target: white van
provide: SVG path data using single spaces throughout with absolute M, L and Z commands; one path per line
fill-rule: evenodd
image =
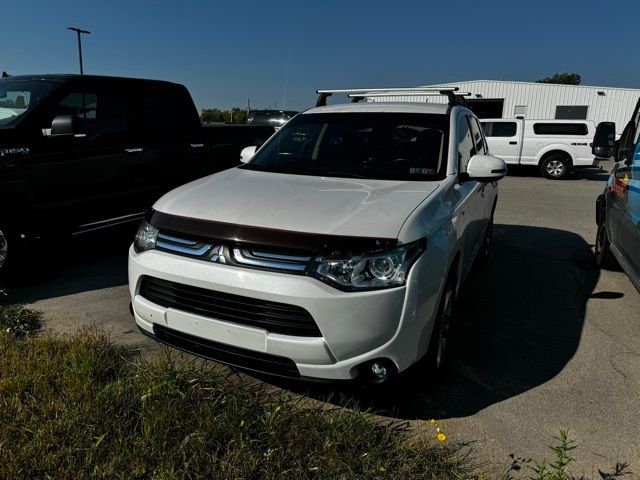
M 580 120 L 535 120 L 513 119 L 481 119 L 480 121 L 492 154 L 504 160 L 507 164 L 536 165 L 540 167 L 542 175 L 551 179 L 559 179 L 564 178 L 573 167 L 590 167 L 597 166 L 597 161 L 591 151 L 591 145 L 595 131 L 595 125 L 592 121 Z

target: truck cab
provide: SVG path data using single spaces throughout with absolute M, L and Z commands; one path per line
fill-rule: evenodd
M 204 128 L 187 89 L 182 85 L 162 81 L 83 75 L 31 75 L 0 78 L 0 250 L 0 269 L 31 240 L 87 231 L 141 218 L 154 201 L 170 189 L 197 178 L 233 166 L 213 144 L 225 144 L 227 156 L 232 153 L 234 162 L 238 163 L 241 146 L 254 140 L 252 133 L 262 133 L 266 139 L 274 131 L 272 127 L 242 127 L 235 150 L 225 143 L 229 139 L 219 134 L 231 128 L 227 126 Z
M 542 175 L 551 179 L 557 179 L 566 178 L 572 168 L 597 166 L 597 162 L 591 152 L 591 144 L 595 130 L 594 122 L 583 120 L 526 120 L 522 118 L 510 119 L 480 119 L 491 153 L 503 159 L 507 164 L 535 166 L 539 167 Z

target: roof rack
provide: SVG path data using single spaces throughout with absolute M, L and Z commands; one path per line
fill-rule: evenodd
M 339 89 L 317 90 L 318 98 L 316 103 L 316 107 L 325 106 L 327 98 L 335 93 L 340 93 L 347 94 L 352 100 L 352 102 L 356 102 L 368 97 L 379 96 L 424 95 L 443 95 L 447 96 L 450 105 L 460 105 L 464 100 L 463 96 L 455 93 L 460 89 L 457 87 L 399 87 L 395 88 L 372 88 L 350 89 Z
M 464 97 L 471 95 L 471 92 L 453 92 L 454 99 L 454 103 L 451 102 L 451 92 L 447 91 L 445 92 L 411 92 L 399 93 L 395 92 L 383 93 L 376 93 L 364 95 L 364 96 L 356 94 L 349 94 L 349 97 L 352 98 L 352 102 L 357 102 L 365 98 L 388 97 L 402 97 L 406 96 L 421 97 L 429 97 L 445 95 L 449 98 L 449 104 L 452 105 L 466 106 L 466 100 Z

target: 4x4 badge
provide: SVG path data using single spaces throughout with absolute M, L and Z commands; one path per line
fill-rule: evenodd
M 213 249 L 213 253 L 210 259 L 212 262 L 224 264 L 226 263 L 226 257 L 224 256 L 225 250 L 224 245 L 216 245 Z

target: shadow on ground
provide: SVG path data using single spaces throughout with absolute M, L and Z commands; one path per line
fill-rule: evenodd
M 8 295 L 2 301 L 8 303 L 32 303 L 36 301 L 127 284 L 127 261 L 128 249 L 133 239 L 137 227 L 136 223 L 110 229 L 78 235 L 65 240 L 41 242 L 30 249 L 29 258 L 19 272 L 19 277 L 13 280 L 6 286 Z
M 450 351 L 452 360 L 440 383 L 428 377 L 420 366 L 412 369 L 389 389 L 364 388 L 359 384 L 337 385 L 303 384 L 259 377 L 272 384 L 336 404 L 370 408 L 381 414 L 409 419 L 464 417 L 542 384 L 557 375 L 572 357 L 577 349 L 583 326 L 586 302 L 591 296 L 598 277 L 590 246 L 578 235 L 563 230 L 511 225 L 496 225 L 493 256 L 488 265 L 473 271 L 460 295 L 457 314 L 458 321 Z M 127 229 L 76 237 L 63 247 L 38 250 L 49 258 L 40 268 L 29 272 L 30 282 L 22 287 L 12 288 L 5 300 L 9 303 L 29 303 L 38 300 L 127 284 L 127 250 L 135 230 L 133 226 Z M 617 298 L 615 292 L 600 294 L 598 298 Z
M 278 381 L 279 386 L 339 405 L 349 405 L 372 409 L 380 414 L 407 419 L 447 418 L 469 416 L 491 405 L 536 387 L 555 377 L 575 354 L 580 340 L 585 314 L 586 303 L 593 291 L 599 275 L 594 263 L 592 251 L 580 236 L 566 231 L 528 226 L 496 225 L 492 257 L 487 267 L 474 269 L 459 298 L 457 316 L 458 321 L 450 351 L 450 363 L 439 383 L 428 377 L 421 366 L 412 369 L 394 385 L 388 389 L 365 388 L 359 385 L 315 385 Z
M 563 179 L 558 181 L 585 180 L 606 181 L 609 177 L 611 168 L 613 167 L 613 162 L 603 162 L 601 166 L 603 168 L 578 168 L 569 172 L 569 174 Z M 510 165 L 508 167 L 508 176 L 515 177 L 541 177 L 540 169 L 536 166 Z

